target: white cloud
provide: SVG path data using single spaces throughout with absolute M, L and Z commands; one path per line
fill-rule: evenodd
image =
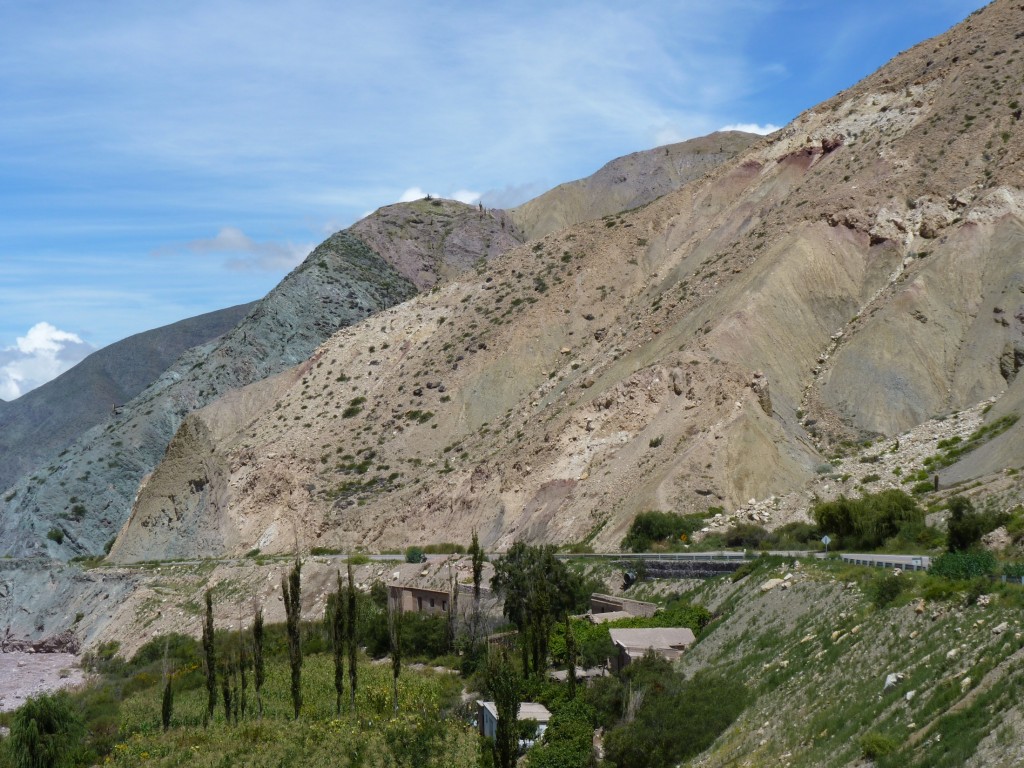
M 781 127 L 771 123 L 767 123 L 763 125 L 755 123 L 734 123 L 722 127 L 718 130 L 725 131 L 739 131 L 764 135 L 777 131 Z
M 406 189 L 399 198 L 397 202 L 401 203 L 412 202 L 427 197 L 428 193 L 424 192 L 420 187 L 415 186 Z M 431 195 L 436 197 L 439 195 Z
M 193 240 L 184 245 L 191 252 L 232 255 L 223 262 L 228 269 L 237 270 L 262 270 L 275 271 L 294 268 L 307 256 L 314 246 L 310 244 L 281 243 L 269 241 L 258 242 L 247 235 L 240 229 L 235 227 L 223 227 L 214 238 Z
M 446 195 L 436 193 L 428 193 L 418 186 L 414 186 L 406 189 L 402 194 L 398 200 L 399 203 L 411 202 L 422 199 L 426 197 L 441 198 L 454 200 L 471 205 L 477 203 L 481 198 L 481 193 L 464 189 L 459 189 Z
M 451 199 L 470 205 L 477 203 L 481 197 L 481 193 L 468 190 L 460 189 L 451 194 Z
M 0 399 L 12 400 L 64 373 L 92 352 L 94 348 L 75 334 L 61 330 L 47 322 L 38 322 L 24 336 L 16 338 L 16 344 L 0 351 Z

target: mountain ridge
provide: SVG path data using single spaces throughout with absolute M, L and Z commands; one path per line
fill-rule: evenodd
M 194 415 L 184 463 L 143 489 L 114 555 L 124 560 L 160 557 L 177 533 L 156 520 L 220 526 L 232 534 L 211 545 L 210 554 L 258 545 L 269 551 L 289 551 L 296 525 L 309 545 L 390 547 L 449 539 L 467 526 L 478 528 L 486 545 L 500 549 L 519 539 L 615 548 L 634 514 L 648 508 L 697 513 L 788 493 L 811 481 L 818 467 L 859 440 L 900 433 L 925 420 L 1000 395 L 1007 385 L 998 364 L 1019 328 L 991 322 L 1000 291 L 1018 284 L 1022 195 L 1007 174 L 1020 163 L 1022 138 L 1012 103 L 1022 81 L 1020 61 L 995 83 L 987 71 L 1019 12 L 1007 2 L 997 2 L 961 26 L 894 59 L 894 72 L 913 73 L 940 50 L 949 63 L 905 82 L 883 69 L 682 188 L 629 212 L 570 227 L 514 249 L 470 275 L 326 341 L 317 354 L 329 371 L 312 368 L 242 433 L 215 437 L 200 422 L 220 422 L 217 403 Z M 953 108 L 981 94 L 987 99 L 984 124 Z M 189 494 L 186 478 L 214 482 L 215 495 Z M 346 418 L 334 418 L 346 404 L 358 410 Z M 189 452 L 206 458 L 189 466 Z

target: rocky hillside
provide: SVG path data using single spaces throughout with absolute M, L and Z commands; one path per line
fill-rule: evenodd
M 102 552 L 126 518 L 141 479 L 161 460 L 175 431 L 188 413 L 235 389 L 259 381 L 305 361 L 317 346 L 339 329 L 415 295 L 414 279 L 427 288 L 444 273 L 460 268 L 466 243 L 490 242 L 492 255 L 515 242 L 511 228 L 500 214 L 494 215 L 449 200 L 387 207 L 360 223 L 360 230 L 374 235 L 382 256 L 350 231 L 337 233 L 318 247 L 235 327 L 222 338 L 191 349 L 110 420 L 89 430 L 77 443 L 30 476 L 23 477 L 4 494 L 0 533 L 3 554 L 15 556 L 46 554 L 57 557 Z M 416 250 L 390 234 L 405 228 L 421 236 Z
M 100 349 L 57 378 L 27 393 L 12 403 L 0 403 L 0 489 L 9 487 L 17 478 L 37 468 L 70 444 L 89 428 L 110 418 L 114 409 L 136 396 L 162 373 L 186 350 L 217 338 L 235 326 L 253 306 L 240 305 L 205 314 L 132 336 Z
M 1019 257 L 1024 241 L 1020 107 L 1024 62 L 1014 37 L 1021 11 L 1000 0 L 949 32 L 900 55 L 884 68 L 698 180 L 639 209 L 571 227 L 512 250 L 464 277 L 335 335 L 287 376 L 196 412 L 182 425 L 164 462 L 144 485 L 113 554 L 117 560 L 291 549 L 297 530 L 304 545 L 381 547 L 457 539 L 474 526 L 488 547 L 501 548 L 520 538 L 615 548 L 636 512 L 653 508 L 686 512 L 738 506 L 804 488 L 826 461 L 861 440 L 900 433 L 932 417 L 961 410 L 1016 386 L 1015 347 L 1022 331 L 1024 280 Z M 1019 467 L 1024 456 L 1003 452 L 999 460 Z
M 613 160 L 587 178 L 563 184 L 509 211 L 514 222 L 531 239 L 536 239 L 570 226 L 641 206 L 703 176 L 717 166 L 732 158 L 761 138 L 757 135 L 734 131 L 723 131 L 682 142 L 635 153 Z
M 474 266 L 498 256 L 524 240 L 507 213 L 499 210 L 487 210 L 444 199 L 423 199 L 418 201 L 388 206 L 354 224 L 350 231 L 414 283 L 418 290 L 430 289 L 440 280 L 454 277 Z
M 720 617 L 681 662 L 687 674 L 710 668 L 744 684 L 754 699 L 738 719 L 703 755 L 687 764 L 697 766 L 871 766 L 865 756 L 886 757 L 885 765 L 937 768 L 941 766 L 1017 766 L 1024 760 L 1024 720 L 1020 705 L 1024 643 L 1017 591 L 998 590 L 974 600 L 915 575 L 903 574 L 894 581 L 903 592 L 888 606 L 877 599 L 879 583 L 892 572 L 872 573 L 869 569 L 830 564 L 801 565 L 789 562 L 770 568 L 763 566 L 734 584 L 727 578 L 704 583 L 691 594 Z

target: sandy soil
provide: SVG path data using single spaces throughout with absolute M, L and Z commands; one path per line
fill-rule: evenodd
M 28 698 L 35 695 L 75 686 L 83 682 L 85 678 L 84 672 L 79 665 L 79 657 L 73 654 L 63 653 L 38 653 L 10 652 L 0 654 L 0 711 L 8 711 L 16 709 Z

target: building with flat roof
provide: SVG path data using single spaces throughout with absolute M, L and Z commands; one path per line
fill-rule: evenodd
M 650 651 L 670 661 L 679 658 L 696 640 L 694 633 L 688 628 L 614 628 L 609 630 L 612 642 L 618 654 L 611 659 L 613 671 L 617 672 L 635 660 L 641 658 Z
M 447 612 L 450 598 L 449 592 L 442 590 L 435 590 L 405 585 L 389 585 L 389 607 L 399 607 L 404 612 L 414 612 L 428 614 L 437 614 Z
M 477 700 L 478 714 L 477 720 L 479 732 L 483 737 L 495 738 L 498 719 L 498 715 L 495 702 Z M 518 717 L 518 721 L 533 720 L 538 723 L 537 739 L 543 734 L 552 715 L 543 704 L 530 702 L 521 702 Z

